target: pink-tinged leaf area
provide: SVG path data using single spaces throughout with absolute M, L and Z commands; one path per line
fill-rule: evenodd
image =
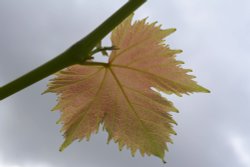
M 88 65 L 75 65 L 57 73 L 57 77 L 49 83 L 47 92 L 52 92 L 58 94 L 58 103 L 53 110 L 61 110 L 61 116 L 60 121 L 63 125 L 62 130 L 65 136 L 65 141 L 61 147 L 61 151 L 75 140 L 89 139 L 92 133 L 97 132 L 101 123 L 109 135 L 108 141 L 113 140 L 118 144 L 120 149 L 126 147 L 130 149 L 133 156 L 138 149 L 142 155 L 155 155 L 164 160 L 165 151 L 167 151 L 167 143 L 172 141 L 170 136 L 175 133 L 172 126 L 175 122 L 169 112 L 176 112 L 177 110 L 172 103 L 153 90 L 152 87 L 169 94 L 175 94 L 179 96 L 194 92 L 208 92 L 208 90 L 200 86 L 193 80 L 193 76 L 186 74 L 191 71 L 180 67 L 182 62 L 176 60 L 174 56 L 182 51 L 178 50 L 172 50 L 163 42 L 166 37 L 176 30 L 170 29 L 164 30 L 159 26 L 154 23 L 150 24 L 146 22 L 146 19 L 132 23 L 132 16 L 130 16 L 112 32 L 111 39 L 113 45 L 119 48 L 118 50 L 113 50 L 110 56 L 107 64 L 99 63 L 88 63 Z

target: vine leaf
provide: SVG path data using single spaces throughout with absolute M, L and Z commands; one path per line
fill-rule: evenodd
M 100 124 L 103 124 L 103 128 L 109 133 L 108 141 L 113 140 L 118 143 L 120 150 L 125 146 L 131 150 L 133 156 L 138 149 L 143 156 L 144 154 L 157 156 L 163 160 L 165 152 L 167 149 L 167 142 L 171 142 L 170 135 L 175 134 L 172 125 L 177 123 L 171 117 L 170 112 L 177 112 L 177 110 L 170 101 L 164 98 L 157 92 L 151 88 L 155 88 L 160 91 L 170 94 L 175 94 L 179 96 L 194 92 L 208 92 L 208 90 L 200 86 L 193 80 L 194 76 L 188 75 L 189 70 L 179 67 L 183 63 L 175 59 L 175 54 L 180 53 L 180 50 L 171 50 L 168 46 L 164 44 L 164 38 L 175 31 L 175 29 L 162 30 L 160 26 L 156 26 L 156 23 L 148 24 L 145 19 L 132 23 L 133 16 L 130 16 L 112 32 L 111 38 L 113 46 L 117 46 L 120 50 L 113 50 L 109 58 L 108 63 L 100 63 L 90 62 L 85 65 L 75 65 L 68 68 L 57 73 L 55 78 L 49 83 L 47 92 L 52 92 L 58 94 L 58 103 L 53 110 L 61 110 L 61 117 L 59 121 L 63 124 L 62 130 L 65 136 L 65 140 L 60 149 L 61 151 L 77 139 L 90 138 L 91 134 L 98 131 Z

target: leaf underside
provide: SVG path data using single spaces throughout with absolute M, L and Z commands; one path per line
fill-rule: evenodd
M 167 142 L 172 142 L 170 135 L 175 133 L 171 125 L 176 124 L 169 112 L 178 112 L 171 102 L 152 89 L 155 88 L 160 91 L 170 94 L 175 94 L 179 96 L 194 92 L 208 92 L 208 90 L 200 86 L 193 80 L 194 76 L 186 74 L 191 71 L 180 67 L 183 62 L 175 60 L 175 54 L 182 52 L 179 50 L 171 50 L 168 46 L 164 44 L 164 38 L 171 34 L 175 29 L 162 30 L 160 26 L 156 26 L 156 23 L 148 24 L 145 19 L 132 23 L 133 16 L 130 16 L 112 32 L 111 38 L 113 46 L 117 46 L 119 50 L 113 50 L 109 57 L 108 64 L 94 63 L 90 66 L 84 65 L 75 65 L 68 68 L 57 73 L 55 78 L 49 83 L 47 92 L 52 92 L 58 94 L 58 103 L 53 110 L 61 110 L 61 117 L 59 121 L 63 124 L 62 131 L 66 139 L 59 150 L 63 150 L 76 139 L 82 140 L 84 138 L 89 139 L 92 133 L 97 132 L 101 123 L 109 135 L 108 141 L 113 140 L 118 143 L 120 150 L 125 146 L 130 149 L 133 156 L 138 149 L 142 155 L 155 155 L 163 160 L 165 152 L 167 149 Z

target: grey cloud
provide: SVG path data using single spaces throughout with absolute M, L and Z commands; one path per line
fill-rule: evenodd
M 212 167 L 229 166 L 248 167 L 240 159 L 231 142 L 230 134 L 234 134 L 246 139 L 249 139 L 249 123 L 250 78 L 248 73 L 250 60 L 248 52 L 250 19 L 249 18 L 250 4 L 247 0 L 233 1 L 204 1 L 194 0 L 186 2 L 185 0 L 171 1 L 156 0 L 150 1 L 137 11 L 136 18 L 149 16 L 150 21 L 158 20 L 165 28 L 176 27 L 177 31 L 167 39 L 171 47 L 183 49 L 185 51 L 177 58 L 186 62 L 184 67 L 193 69 L 198 82 L 211 90 L 212 94 L 196 94 L 179 98 L 172 96 L 168 97 L 181 112 L 173 115 L 179 124 L 174 128 L 179 135 L 173 136 L 174 144 L 169 146 L 170 151 L 166 154 L 167 166 L 193 166 Z M 76 142 L 61 154 L 58 149 L 63 140 L 59 131 L 61 126 L 54 124 L 59 117 L 59 113 L 53 113 L 49 111 L 56 102 L 56 97 L 50 94 L 41 96 L 40 94 L 45 88 L 48 78 L 5 100 L 0 102 L 0 153 L 4 155 L 5 161 L 11 164 L 24 164 L 28 162 L 43 162 L 55 166 L 67 167 L 72 166 L 143 166 L 147 167 L 156 166 L 164 166 L 159 159 L 152 157 L 141 158 L 139 154 L 133 159 L 128 151 L 119 152 L 117 146 L 113 143 L 106 145 L 107 134 L 103 132 L 93 136 L 89 142 Z M 45 62 L 61 52 L 73 43 L 88 33 L 126 1 L 107 2 L 103 0 L 90 2 L 86 1 L 36 1 L 26 0 L 22 1 L 2 0 L 0 4 L 0 84 L 6 83 Z M 248 140 L 244 144 L 249 147 Z

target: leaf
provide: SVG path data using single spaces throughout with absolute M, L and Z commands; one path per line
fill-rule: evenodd
M 58 103 L 54 110 L 61 110 L 61 117 L 59 121 L 63 124 L 62 130 L 65 136 L 65 140 L 60 149 L 62 150 L 77 139 L 90 138 L 91 134 L 98 131 L 100 124 L 103 124 L 103 128 L 109 133 L 108 141 L 113 140 L 118 143 L 120 150 L 125 146 L 130 149 L 133 157 L 138 149 L 143 156 L 144 154 L 157 156 L 163 160 L 165 152 L 167 149 L 167 142 L 172 142 L 170 135 L 175 133 L 171 125 L 176 124 L 169 112 L 177 112 L 177 110 L 170 101 L 164 98 L 152 88 L 162 91 L 169 94 L 175 94 L 179 96 L 193 92 L 208 92 L 208 90 L 200 86 L 193 80 L 193 76 L 187 74 L 191 70 L 184 69 L 179 66 L 183 63 L 175 59 L 175 54 L 180 53 L 180 50 L 171 50 L 168 46 L 164 44 L 164 38 L 174 32 L 175 29 L 162 30 L 160 26 L 156 26 L 156 23 L 148 24 L 145 19 L 132 24 L 132 16 L 130 16 L 112 32 L 111 38 L 113 46 L 117 46 L 120 50 L 113 50 L 109 58 L 108 63 L 99 63 L 91 62 L 84 65 L 75 65 L 57 73 L 57 77 L 50 82 L 47 92 L 52 92 L 58 94 Z

